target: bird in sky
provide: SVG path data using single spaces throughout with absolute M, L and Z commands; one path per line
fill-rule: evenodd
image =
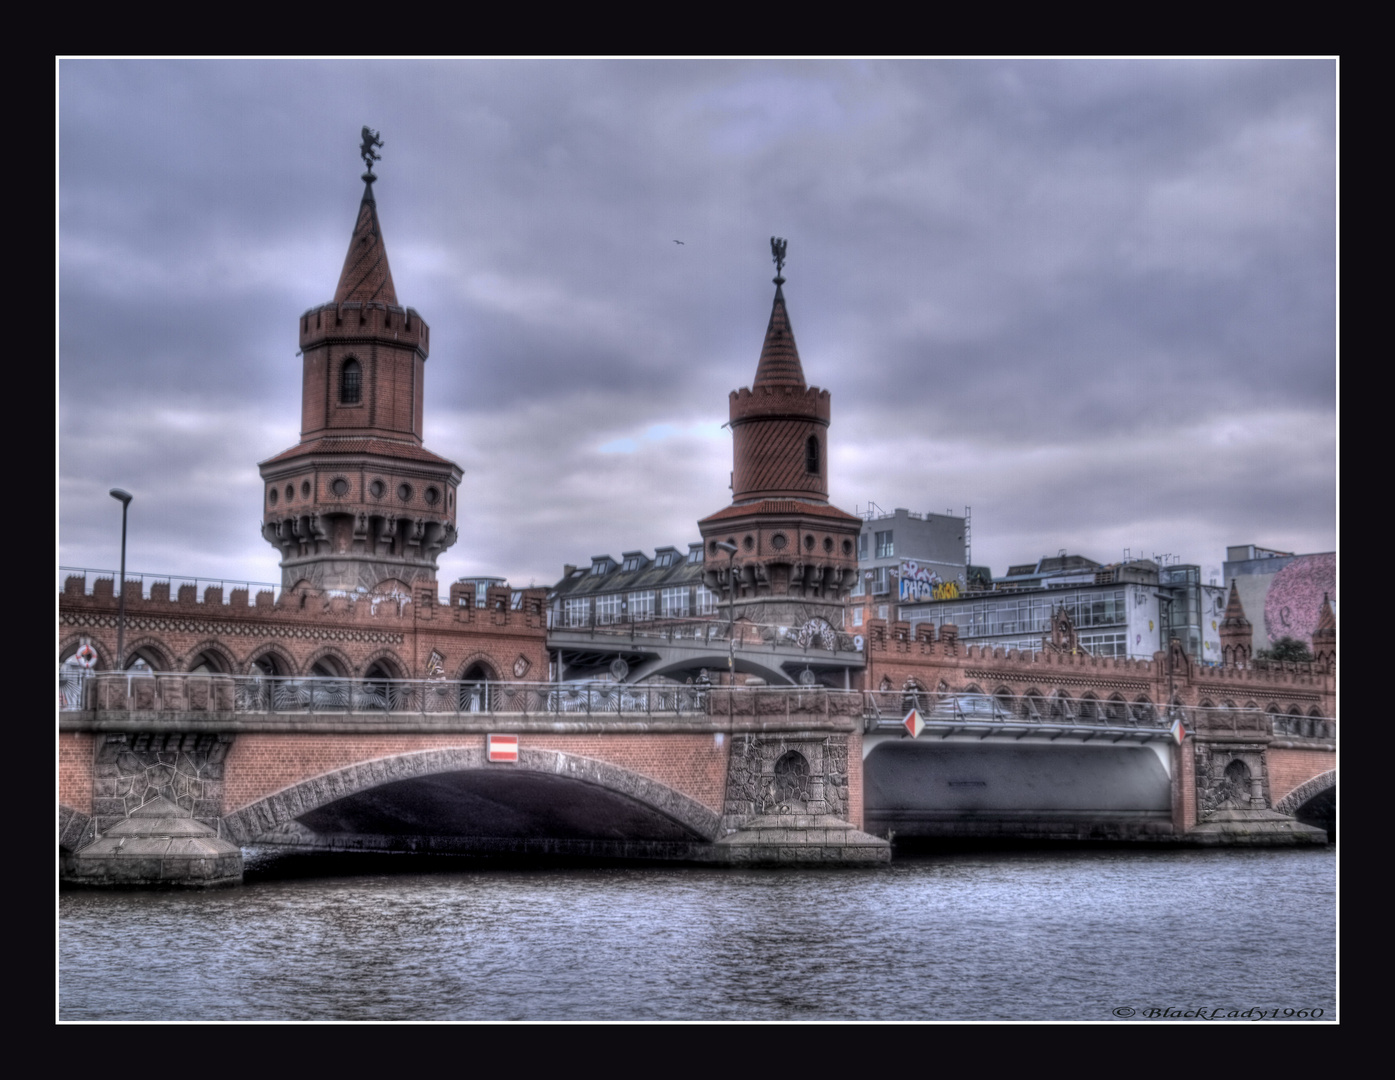
M 680 240 L 675 239 L 673 242 L 676 244 L 680 245 L 684 245 L 684 242 Z

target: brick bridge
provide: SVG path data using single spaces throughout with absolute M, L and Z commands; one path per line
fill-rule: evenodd
M 1170 714 L 1038 710 L 1034 703 L 979 695 L 842 692 L 822 688 L 727 688 L 253 677 L 190 673 L 142 675 L 99 673 L 60 680 L 59 841 L 65 880 L 97 884 L 237 881 L 243 846 L 276 844 L 306 849 L 538 854 L 732 863 L 868 864 L 890 858 L 884 835 L 1227 843 L 1323 842 L 1328 834 L 1294 819 L 1331 807 L 1335 788 L 1335 723 L 1329 719 L 1189 708 L 1178 713 L 1188 733 L 1179 746 Z M 517 735 L 517 760 L 491 761 L 490 735 Z M 924 731 L 912 739 L 900 722 L 912 704 L 924 715 Z

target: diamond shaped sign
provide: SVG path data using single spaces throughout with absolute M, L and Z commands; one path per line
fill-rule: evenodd
M 1172 737 L 1178 745 L 1182 744 L 1187 734 L 1187 732 L 1181 720 L 1177 719 L 1171 726 L 1170 731 Z
M 912 738 L 918 737 L 924 729 L 924 723 L 918 710 L 913 707 L 907 714 L 903 721 L 904 726 L 910 734 Z

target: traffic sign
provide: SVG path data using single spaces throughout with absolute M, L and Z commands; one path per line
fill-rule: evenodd
M 907 714 L 903 721 L 903 724 L 913 739 L 916 738 L 923 732 L 925 726 L 918 709 L 913 707 Z
M 508 735 L 488 734 L 488 761 L 493 762 L 500 762 L 517 763 L 519 754 L 519 737 L 515 735 Z

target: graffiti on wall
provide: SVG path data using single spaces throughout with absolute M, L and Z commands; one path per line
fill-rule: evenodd
M 1336 611 L 1335 552 L 1296 557 L 1274 575 L 1265 596 L 1264 609 L 1265 631 L 1271 644 L 1286 636 L 1308 643 L 1316 626 L 1324 594 L 1328 596 Z
M 947 581 L 929 566 L 913 560 L 903 560 L 900 565 L 899 578 L 899 600 L 904 601 L 945 600 L 957 599 L 961 593 L 960 584 L 955 581 Z

